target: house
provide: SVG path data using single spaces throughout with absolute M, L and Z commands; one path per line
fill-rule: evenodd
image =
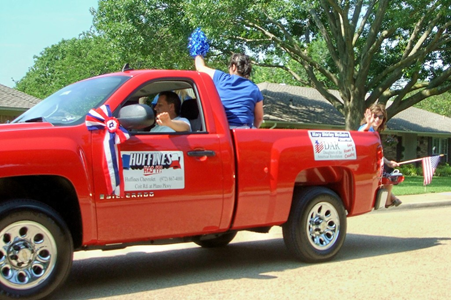
M 345 124 L 344 116 L 340 113 L 314 88 L 293 86 L 269 83 L 262 83 L 258 85 L 264 97 L 264 127 L 276 128 L 335 129 L 345 129 Z M 441 162 L 449 162 L 448 150 L 451 146 L 451 118 L 450 118 L 413 107 L 410 107 L 396 115 L 388 121 L 386 130 L 381 135 L 385 156 L 389 159 L 400 161 L 437 154 L 445 154 Z M 336 96 L 340 99 L 338 91 L 331 91 Z
M 6 123 L 9 121 L 11 121 L 24 112 L 42 100 L 1 84 L 0 85 L 0 123 Z

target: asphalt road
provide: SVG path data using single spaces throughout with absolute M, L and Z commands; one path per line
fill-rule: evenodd
M 443 195 L 441 201 L 431 201 L 431 197 L 424 196 L 421 201 L 400 196 L 404 203 L 400 207 L 377 211 L 348 219 L 348 233 L 344 246 L 336 258 L 329 262 L 320 264 L 306 264 L 295 261 L 287 252 L 284 245 L 280 228 L 273 228 L 268 235 L 241 231 L 229 246 L 219 249 L 203 249 L 193 244 L 182 244 L 166 246 L 132 247 L 126 249 L 105 252 L 97 251 L 77 252 L 71 274 L 67 282 L 52 299 L 200 299 L 335 299 L 451 299 L 451 195 Z

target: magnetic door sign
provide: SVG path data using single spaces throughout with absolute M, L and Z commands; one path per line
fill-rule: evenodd
M 308 131 L 312 146 L 315 160 L 353 160 L 357 159 L 356 148 L 350 132 L 346 131 Z
M 122 156 L 124 180 L 124 191 L 158 190 L 179 189 L 183 189 L 185 185 L 184 163 L 182 151 L 141 151 L 137 152 L 129 151 L 121 151 Z

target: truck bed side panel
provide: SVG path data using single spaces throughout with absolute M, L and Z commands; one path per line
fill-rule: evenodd
M 351 132 L 356 148 L 356 157 L 350 159 L 320 160 L 315 160 L 314 146 L 309 137 L 308 130 L 272 130 L 268 129 L 254 130 L 235 129 L 233 133 L 235 138 L 235 144 L 237 156 L 237 196 L 236 213 L 233 225 L 234 229 L 258 226 L 281 224 L 287 220 L 291 205 L 294 186 L 327 186 L 337 192 L 342 199 L 349 216 L 371 211 L 373 204 L 374 193 L 379 183 L 377 158 L 376 154 L 379 143 L 379 136 L 371 133 Z

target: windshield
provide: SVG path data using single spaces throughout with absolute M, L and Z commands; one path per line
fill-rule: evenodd
M 98 77 L 75 83 L 64 88 L 51 95 L 15 119 L 12 123 L 35 122 L 48 122 L 54 125 L 72 125 L 83 122 L 90 109 L 98 107 L 125 82 L 132 77 L 124 76 L 110 76 L 108 77 Z

